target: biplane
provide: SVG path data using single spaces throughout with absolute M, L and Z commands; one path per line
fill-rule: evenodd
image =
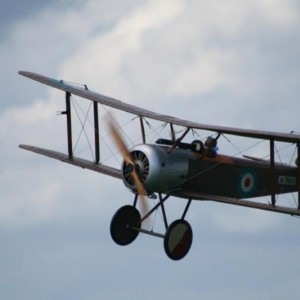
M 91 91 L 85 86 L 78 86 L 62 80 L 57 80 L 30 72 L 20 71 L 19 74 L 64 92 L 66 109 L 62 114 L 66 115 L 67 131 L 67 154 L 38 147 L 23 144 L 18 147 L 67 163 L 114 177 L 122 180 L 125 185 L 133 194 L 133 204 L 121 207 L 112 218 L 110 229 L 112 239 L 119 245 L 125 246 L 131 243 L 142 233 L 162 238 L 164 242 L 164 249 L 168 257 L 173 260 L 179 260 L 186 256 L 192 244 L 193 234 L 191 226 L 185 218 L 193 200 L 207 201 L 207 200 L 296 216 L 300 216 L 300 168 L 298 164 L 298 158 L 294 166 L 275 161 L 276 148 L 274 143 L 279 142 L 292 144 L 298 157 L 300 153 L 300 135 L 293 133 L 283 133 L 236 128 L 203 124 L 156 113 Z M 108 126 L 112 137 L 124 160 L 119 169 L 105 164 L 100 160 L 99 123 L 98 108 L 99 104 L 128 113 L 139 119 L 141 142 L 129 150 L 115 121 L 109 119 Z M 93 132 L 95 157 L 93 161 L 77 157 L 73 154 L 72 127 L 72 113 L 71 100 L 74 95 L 91 101 L 93 109 Z M 217 145 L 219 136 L 228 135 L 257 139 L 267 141 L 269 154 L 268 160 L 249 156 L 243 157 L 230 156 L 218 153 Z M 171 134 L 169 138 L 160 138 L 151 144 L 147 142 L 145 123 L 149 120 L 155 120 L 163 123 L 168 126 Z M 169 224 L 165 204 L 171 196 L 186 199 L 186 203 L 180 218 Z M 143 228 L 143 222 L 159 209 L 164 225 L 164 232 L 160 233 Z M 278 205 L 276 201 L 277 194 L 298 193 L 295 207 Z M 191 130 L 207 131 L 213 133 L 204 140 L 198 139 L 191 141 L 184 140 Z M 271 199 L 266 204 L 252 199 L 267 196 Z M 154 198 L 158 201 L 150 210 L 147 205 L 149 199 Z M 174 130 L 174 125 L 184 128 L 180 134 Z M 143 209 L 137 210 L 137 200 L 141 201 Z

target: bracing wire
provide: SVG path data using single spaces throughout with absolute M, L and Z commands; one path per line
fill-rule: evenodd
M 78 144 L 80 139 L 83 133 L 85 135 L 87 142 L 89 146 L 90 151 L 93 158 L 94 160 L 94 155 L 92 149 L 91 143 L 85 128 L 85 125 L 87 121 L 89 112 L 92 104 L 92 101 L 90 104 L 88 108 L 87 112 L 84 117 L 84 118 L 83 122 L 78 111 L 77 105 L 78 107 L 78 105 L 75 100 L 73 101 L 72 102 L 73 106 L 77 116 L 81 125 L 81 130 L 78 137 L 74 147 L 74 152 Z

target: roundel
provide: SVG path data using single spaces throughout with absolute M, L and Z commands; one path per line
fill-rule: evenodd
M 239 185 L 238 188 L 240 192 L 240 194 L 244 196 L 248 196 L 254 192 L 255 192 L 256 186 L 256 175 L 254 170 L 252 170 L 246 169 L 248 170 L 244 170 L 240 175 Z

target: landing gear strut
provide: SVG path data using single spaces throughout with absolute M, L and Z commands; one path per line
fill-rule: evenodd
M 140 232 L 150 235 L 163 238 L 164 242 L 164 249 L 168 257 L 173 260 L 179 260 L 186 256 L 192 246 L 193 234 L 192 229 L 189 223 L 184 219 L 192 200 L 193 199 L 189 199 L 181 218 L 168 225 L 167 219 L 165 211 L 164 202 L 170 197 L 167 195 L 163 198 L 161 194 L 159 194 L 159 201 L 142 219 L 139 212 L 136 208 L 137 198 L 136 194 L 133 206 L 129 205 L 124 206 L 119 209 L 112 218 L 110 229 L 111 236 L 115 243 L 122 246 L 132 243 L 137 237 Z M 156 233 L 152 231 L 146 230 L 141 228 L 142 222 L 150 216 L 157 208 L 161 207 L 162 214 L 166 230 L 165 234 Z

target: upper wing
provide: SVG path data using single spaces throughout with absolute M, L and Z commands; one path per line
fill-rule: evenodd
M 53 87 L 87 99 L 133 114 L 173 124 L 190 128 L 206 130 L 221 133 L 254 138 L 273 140 L 277 141 L 295 143 L 300 142 L 300 135 L 280 133 L 267 131 L 253 130 L 220 126 L 209 125 L 185 120 L 165 115 L 160 114 L 128 104 L 123 102 L 86 89 L 80 88 L 64 82 L 63 80 L 56 80 L 45 76 L 30 72 L 24 71 L 20 71 L 19 74 L 42 83 Z
M 98 172 L 104 174 L 120 179 L 122 178 L 121 171 L 117 169 L 101 164 L 99 164 L 80 158 L 75 158 L 73 157 L 71 158 L 67 155 L 59 152 L 46 149 L 28 145 L 19 145 L 20 148 L 27 150 L 46 156 L 77 166 Z

